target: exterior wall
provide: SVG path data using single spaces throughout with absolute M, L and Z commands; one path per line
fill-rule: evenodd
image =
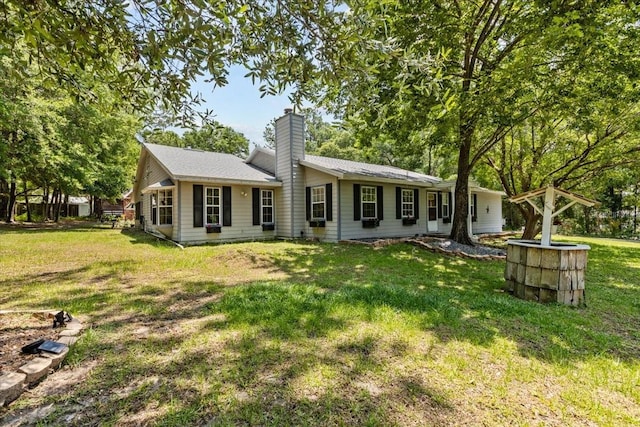
M 296 114 L 288 113 L 276 120 L 275 128 L 276 140 L 276 178 L 282 181 L 282 196 L 279 201 L 279 208 L 277 218 L 277 235 L 285 237 L 299 237 L 305 226 L 304 171 L 297 161 L 304 158 L 304 117 Z
M 304 229 L 306 237 L 316 238 L 321 240 L 338 241 L 339 220 L 338 222 L 338 180 L 336 177 L 311 169 L 306 168 L 305 171 L 305 187 L 322 186 L 332 183 L 332 199 L 331 203 L 332 209 L 332 221 L 326 221 L 324 228 L 315 228 L 309 227 L 309 223 L 306 219 L 306 204 L 302 207 L 305 214 L 305 225 Z
M 396 219 L 396 184 L 383 184 L 383 202 L 384 218 L 376 228 L 363 228 L 360 220 L 354 221 L 353 190 L 353 184 L 379 186 L 379 183 L 352 181 L 340 181 L 338 192 L 341 204 L 340 209 L 340 233 L 338 237 L 341 240 L 346 240 L 360 238 L 395 237 L 409 237 L 427 232 L 426 189 L 419 188 L 419 217 L 415 225 L 403 225 L 401 219 Z M 408 185 L 402 188 L 415 188 Z
M 79 204 L 78 207 L 78 216 L 81 217 L 86 217 L 90 215 L 90 213 L 89 204 Z
M 263 231 L 261 225 L 253 225 L 252 194 L 252 187 L 247 185 L 231 185 L 231 226 L 222 226 L 220 233 L 207 233 L 205 227 L 193 227 L 193 185 L 198 184 L 204 187 L 218 187 L 229 186 L 229 184 L 222 184 L 199 182 L 191 182 L 181 181 L 178 186 L 180 197 L 180 207 L 178 227 L 180 231 L 175 239 L 182 243 L 197 243 L 220 242 L 239 240 L 258 240 L 271 239 L 275 237 L 275 231 Z M 279 211 L 278 198 L 281 192 L 279 188 L 261 187 L 261 189 L 269 189 L 274 190 L 275 205 L 274 207 L 276 219 Z
M 174 188 L 173 199 L 173 225 L 163 225 L 161 226 L 152 224 L 152 213 L 151 194 L 146 194 L 142 195 L 143 210 L 141 214 L 144 215 L 145 223 L 145 228 L 156 230 L 175 240 L 177 237 L 177 227 L 174 226 L 177 222 L 176 208 L 178 197 Z M 144 166 L 140 184 L 137 188 L 141 190 L 150 185 L 168 178 L 169 176 L 165 170 L 160 165 L 153 157 L 147 156 Z
M 472 222 L 472 233 L 475 234 L 489 233 L 502 232 L 502 203 L 500 195 L 488 193 L 477 193 L 477 221 Z M 489 212 L 487 212 L 487 207 L 489 208 Z

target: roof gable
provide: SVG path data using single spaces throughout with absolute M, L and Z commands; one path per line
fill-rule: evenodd
M 172 178 L 180 180 L 212 180 L 245 182 L 268 183 L 274 184 L 277 182 L 274 176 L 246 162 L 241 158 L 232 154 L 212 152 L 194 149 L 159 145 L 146 143 L 142 146 L 165 168 Z

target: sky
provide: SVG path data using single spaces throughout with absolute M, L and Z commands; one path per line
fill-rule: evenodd
M 285 108 L 293 107 L 286 94 L 277 96 L 267 95 L 260 99 L 259 82 L 253 85 L 250 78 L 245 78 L 246 70 L 240 66 L 232 66 L 230 70 L 227 86 L 218 87 L 213 90 L 214 84 L 204 82 L 204 78 L 193 84 L 191 88 L 193 92 L 200 92 L 205 101 L 201 108 L 213 111 L 213 119 L 224 125 L 228 126 L 241 133 L 250 140 L 252 149 L 255 145 L 264 145 L 263 134 L 264 129 L 270 121 L 283 115 Z

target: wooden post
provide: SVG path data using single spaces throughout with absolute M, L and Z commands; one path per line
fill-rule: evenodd
M 555 200 L 554 186 L 548 186 L 545 193 L 542 229 L 541 244 L 543 246 L 550 246 L 551 242 L 551 236 L 552 216 L 554 208 Z

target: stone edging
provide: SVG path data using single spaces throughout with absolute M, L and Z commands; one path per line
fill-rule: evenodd
M 57 342 L 68 345 L 61 354 L 56 354 L 43 352 L 37 357 L 18 368 L 17 372 L 12 372 L 0 376 L 0 407 L 5 406 L 20 396 L 25 389 L 34 385 L 40 381 L 50 373 L 60 367 L 61 363 L 69 352 L 69 347 L 75 343 L 84 327 L 76 318 L 66 324 L 66 328 L 60 332 Z

